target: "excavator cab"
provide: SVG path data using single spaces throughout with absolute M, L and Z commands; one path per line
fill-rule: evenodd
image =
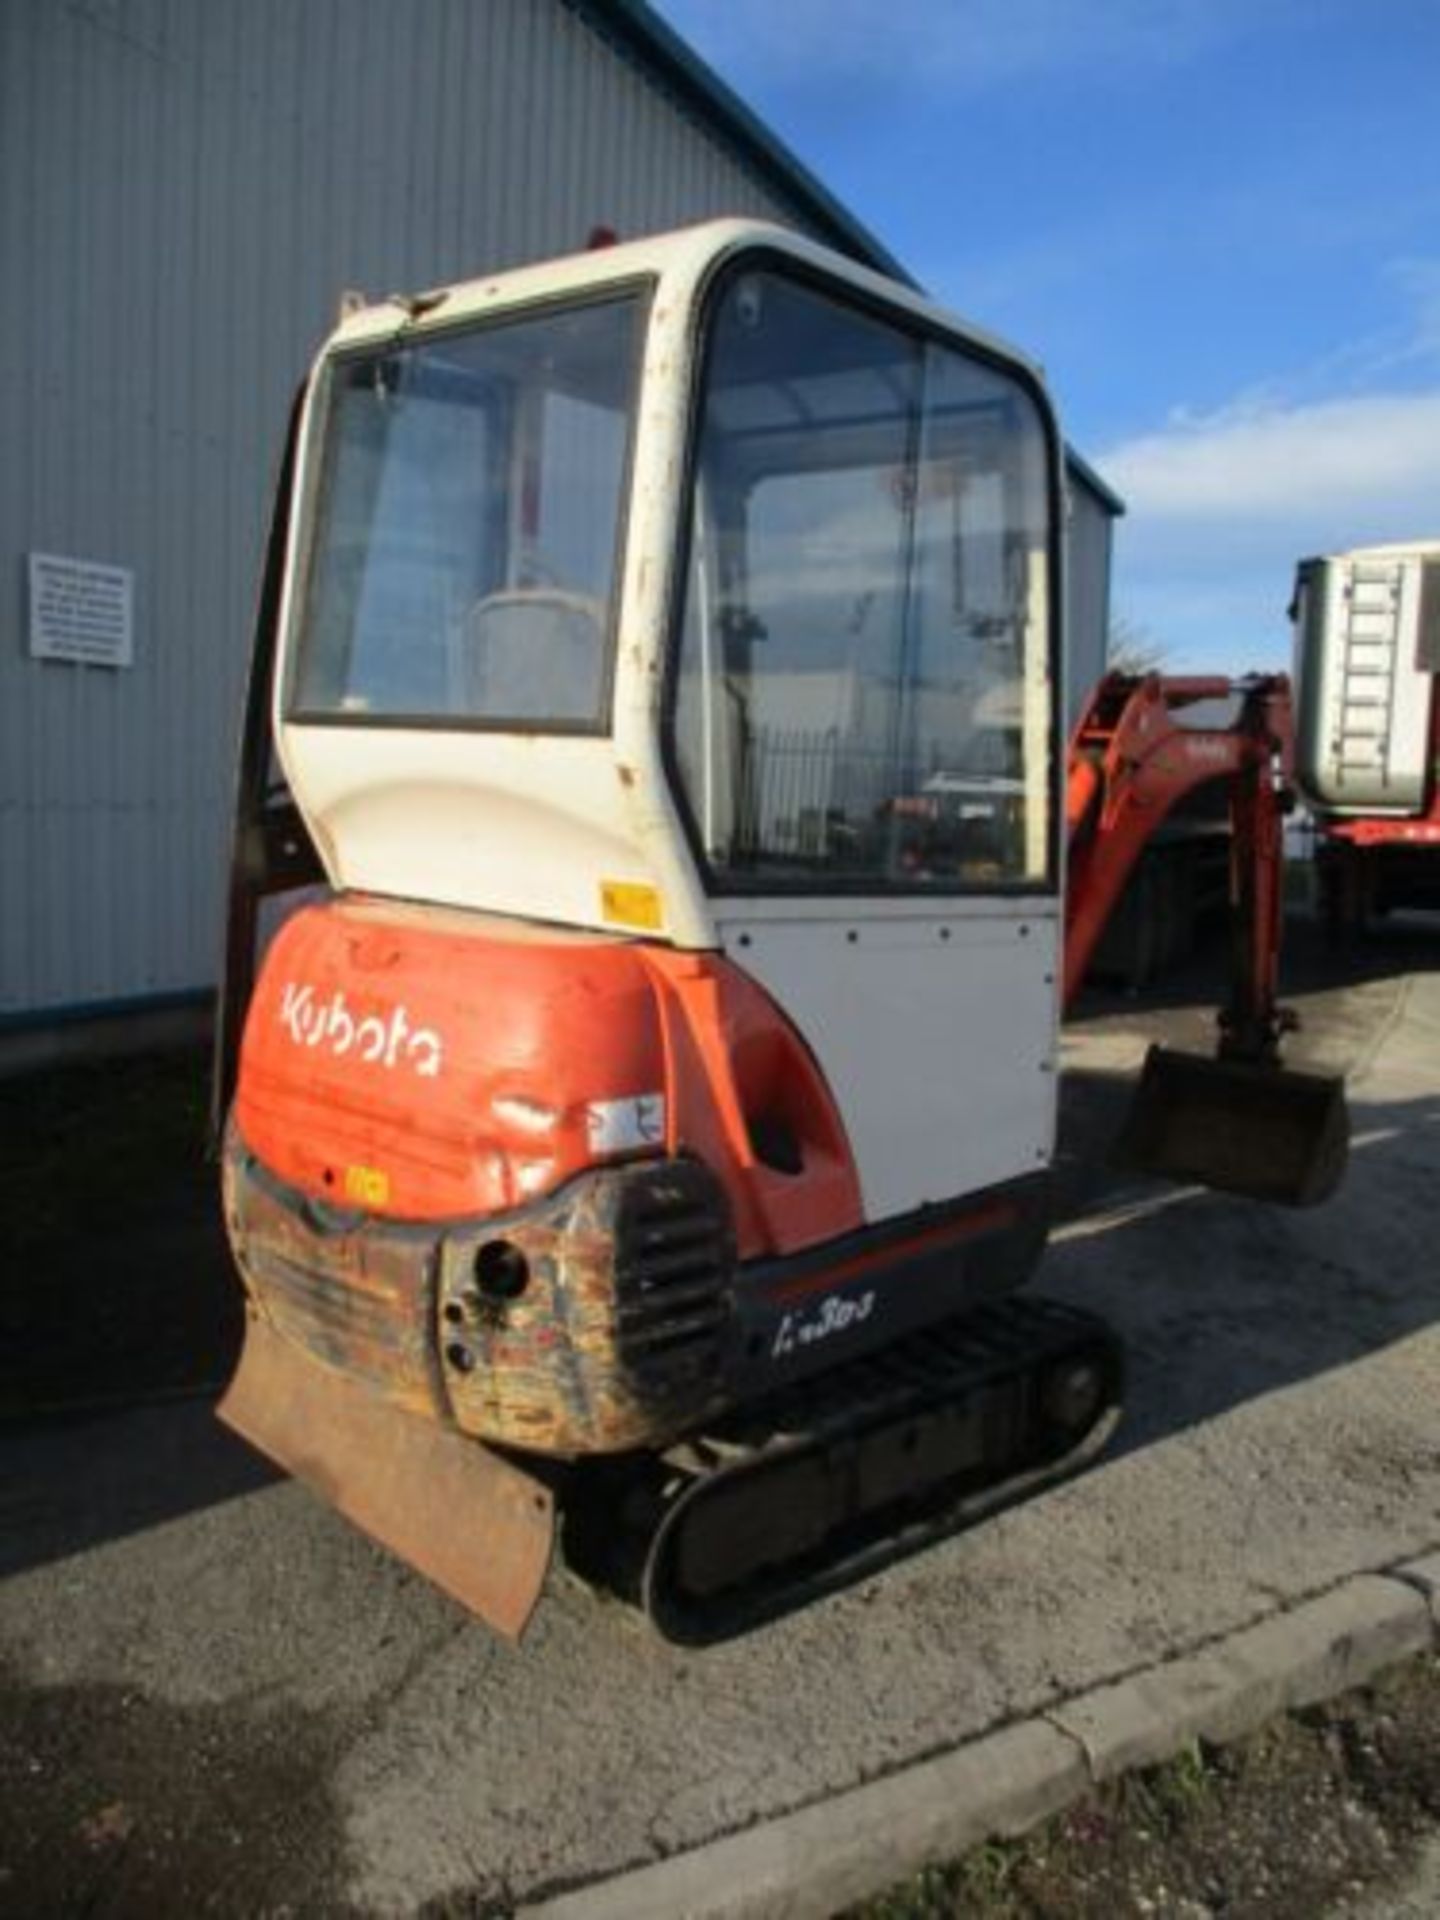
M 1044 1248 L 1054 1133 L 1062 956 L 1059 648 L 1061 441 L 1040 377 L 1024 360 L 907 291 L 778 228 L 723 222 L 363 309 L 325 344 L 297 407 L 266 568 L 242 771 L 218 1080 L 228 1229 L 248 1295 L 246 1351 L 221 1415 L 505 1633 L 519 1633 L 536 1601 L 557 1532 L 571 1565 L 636 1600 L 673 1639 L 710 1640 L 751 1624 L 1074 1470 L 1101 1445 L 1120 1403 L 1119 1352 L 1101 1322 L 1050 1302 L 1010 1300 Z M 258 901 L 282 888 L 303 898 L 251 971 Z

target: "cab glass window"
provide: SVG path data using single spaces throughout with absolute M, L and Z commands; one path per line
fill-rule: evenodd
M 888 322 L 774 270 L 733 271 L 716 296 L 705 363 L 684 598 L 674 681 L 674 750 L 684 799 L 717 890 L 931 889 L 961 891 L 1043 884 L 1051 872 L 1053 747 L 1051 690 L 1049 450 L 1040 410 L 1024 385 L 984 360 Z
M 637 368 L 639 301 L 627 298 L 532 314 L 344 357 L 330 371 L 313 529 L 291 689 L 292 718 L 566 728 L 602 725 L 618 545 Z

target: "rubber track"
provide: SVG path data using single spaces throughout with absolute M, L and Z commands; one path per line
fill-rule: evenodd
M 674 1471 L 651 1517 L 638 1574 L 624 1581 L 664 1637 L 687 1645 L 731 1638 L 870 1574 L 902 1557 L 1057 1483 L 1085 1467 L 1103 1449 L 1119 1417 L 1124 1364 L 1118 1339 L 1105 1321 L 1082 1310 L 1037 1296 L 1001 1303 L 921 1332 L 738 1412 L 670 1458 Z M 867 1433 L 1010 1386 L 1023 1395 L 1029 1441 L 1017 1450 L 1024 1464 L 988 1484 L 929 1490 L 860 1520 L 829 1549 L 758 1575 L 696 1606 L 675 1590 L 671 1571 L 679 1529 L 708 1495 L 749 1475 L 759 1480 L 770 1470 L 854 1447 Z M 1036 1412 L 1037 1393 L 1023 1389 L 1071 1353 L 1100 1359 L 1106 1388 L 1095 1417 L 1082 1435 L 1053 1458 L 1035 1457 L 1042 1424 Z M 878 1519 L 883 1525 L 878 1537 L 853 1538 Z

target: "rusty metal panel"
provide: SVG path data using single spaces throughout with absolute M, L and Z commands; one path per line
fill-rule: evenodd
M 495 1441 L 549 1453 L 607 1453 L 666 1442 L 717 1406 L 722 1390 L 722 1343 L 733 1319 L 734 1244 L 725 1197 L 713 1175 L 698 1163 L 679 1160 L 617 1167 L 581 1177 L 525 1212 L 446 1237 L 439 1286 L 441 1348 L 445 1386 L 457 1425 Z M 501 1263 L 524 1285 L 511 1294 Z
M 518 1212 L 484 1220 L 428 1225 L 388 1222 L 313 1201 L 264 1170 L 232 1126 L 223 1156 L 227 1225 L 254 1314 L 298 1352 L 396 1408 L 490 1442 L 550 1455 L 605 1453 L 665 1442 L 716 1404 L 722 1387 L 722 1341 L 733 1320 L 734 1242 L 727 1203 L 715 1177 L 696 1161 L 641 1162 L 594 1171 Z
M 435 1229 L 376 1228 L 332 1209 L 330 1218 L 263 1172 L 232 1128 L 224 1151 L 226 1228 L 253 1307 L 283 1336 L 327 1367 L 343 1373 L 395 1405 L 436 1420 L 446 1417 L 435 1364 L 434 1325 L 434 1276 L 438 1235 Z
M 478 1443 L 386 1404 L 373 1392 L 318 1364 L 251 1313 L 240 1369 L 218 1409 L 220 1417 L 243 1437 L 330 1502 L 338 1511 L 503 1635 L 518 1640 L 530 1619 L 548 1574 L 555 1532 L 555 1502 L 549 1486 Z

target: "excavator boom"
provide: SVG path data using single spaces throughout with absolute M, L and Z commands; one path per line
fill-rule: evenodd
M 1202 787 L 1223 790 L 1229 814 L 1231 977 L 1214 1058 L 1152 1047 L 1116 1148 L 1120 1159 L 1140 1170 L 1272 1202 L 1307 1207 L 1328 1198 L 1344 1175 L 1349 1129 L 1341 1080 L 1282 1068 L 1279 1044 L 1295 1018 L 1278 1003 L 1278 979 L 1283 920 L 1283 822 L 1290 807 L 1293 723 L 1289 679 L 1279 674 L 1241 680 L 1110 675 L 1096 687 L 1072 736 L 1068 755 L 1065 1002 L 1073 1002 L 1108 919 L 1142 856 L 1174 809 Z M 1201 704 L 1228 709 L 1226 719 L 1188 726 L 1176 716 Z

